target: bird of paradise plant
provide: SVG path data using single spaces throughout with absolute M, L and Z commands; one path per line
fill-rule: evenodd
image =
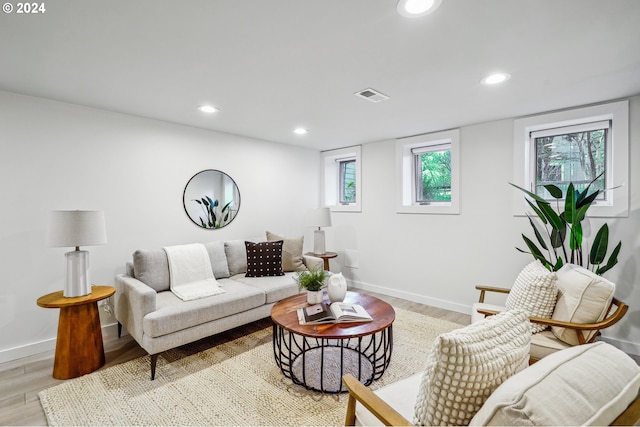
M 204 219 L 201 215 L 199 218 L 201 227 L 211 229 L 215 229 L 220 228 L 226 224 L 230 217 L 231 210 L 230 207 L 232 202 L 230 201 L 223 206 L 219 213 L 217 213 L 219 202 L 216 198 L 215 200 L 206 195 L 199 199 L 191 199 L 199 204 L 204 214 Z

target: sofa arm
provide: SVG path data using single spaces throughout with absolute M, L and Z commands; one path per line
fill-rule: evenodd
M 307 268 L 314 268 L 323 269 L 324 267 L 324 262 L 322 258 L 317 257 L 309 255 L 303 255 L 303 261 Z
M 138 343 L 142 343 L 143 329 L 143 320 L 146 315 L 156 310 L 156 298 L 157 294 L 155 290 L 144 283 L 132 277 L 122 274 L 118 274 L 115 279 L 116 292 L 115 297 L 115 316 L 119 323 L 123 325 L 132 336 Z

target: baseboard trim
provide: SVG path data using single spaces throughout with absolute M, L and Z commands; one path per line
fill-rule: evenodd
M 0 363 L 4 363 L 13 361 L 28 357 L 31 357 L 43 353 L 54 355 L 56 343 L 56 337 L 22 346 L 6 349 L 0 351 Z M 117 323 L 114 323 L 102 326 L 103 341 L 111 340 L 117 338 Z M 127 333 L 123 329 L 123 335 Z
M 428 297 L 422 295 L 381 286 L 371 284 L 363 282 L 349 280 L 348 283 L 352 288 L 366 290 L 386 295 L 403 299 L 410 301 L 414 301 L 419 303 L 460 313 L 469 315 L 471 312 L 471 306 L 440 299 Z

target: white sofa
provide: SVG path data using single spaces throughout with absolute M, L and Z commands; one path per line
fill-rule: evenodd
M 313 266 L 322 268 L 322 259 L 302 255 L 302 238 L 294 239 L 284 239 L 282 260 L 284 275 L 265 277 L 246 277 L 247 263 L 245 240 L 217 241 L 205 244 L 215 279 L 225 292 L 221 294 L 188 301 L 181 300 L 170 291 L 170 271 L 166 253 L 162 248 L 151 250 L 136 250 L 133 255 L 133 261 L 126 264 L 126 273 L 117 275 L 115 279 L 115 316 L 118 322 L 120 336 L 122 325 L 131 335 L 151 356 L 151 379 L 155 379 L 155 369 L 159 353 L 269 316 L 272 307 L 276 302 L 299 292 L 295 277 L 295 270 Z M 269 241 L 281 237 L 268 233 Z M 250 239 L 254 243 L 260 239 Z

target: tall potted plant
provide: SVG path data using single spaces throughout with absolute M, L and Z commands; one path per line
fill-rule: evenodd
M 525 200 L 538 217 L 542 225 L 542 233 L 531 216 L 527 215 L 535 236 L 535 242 L 522 233 L 522 237 L 529 251 L 517 248 L 520 252 L 531 254 L 534 258 L 540 260 L 550 271 L 557 271 L 566 263 L 576 264 L 589 269 L 600 276 L 618 263 L 617 257 L 621 248 L 621 241 L 617 244 L 607 259 L 609 229 L 606 223 L 600 227 L 593 240 L 590 251 L 586 254 L 582 246 L 586 246 L 582 223 L 585 218 L 589 208 L 603 190 L 597 189 L 589 194 L 590 187 L 600 176 L 595 179 L 582 191 L 577 190 L 572 182 L 568 185 L 566 196 L 561 189 L 554 185 L 543 185 L 556 201 L 556 210 L 551 206 L 551 202 L 514 184 L 510 184 L 526 194 Z M 564 199 L 564 210 L 560 210 L 560 202 Z

